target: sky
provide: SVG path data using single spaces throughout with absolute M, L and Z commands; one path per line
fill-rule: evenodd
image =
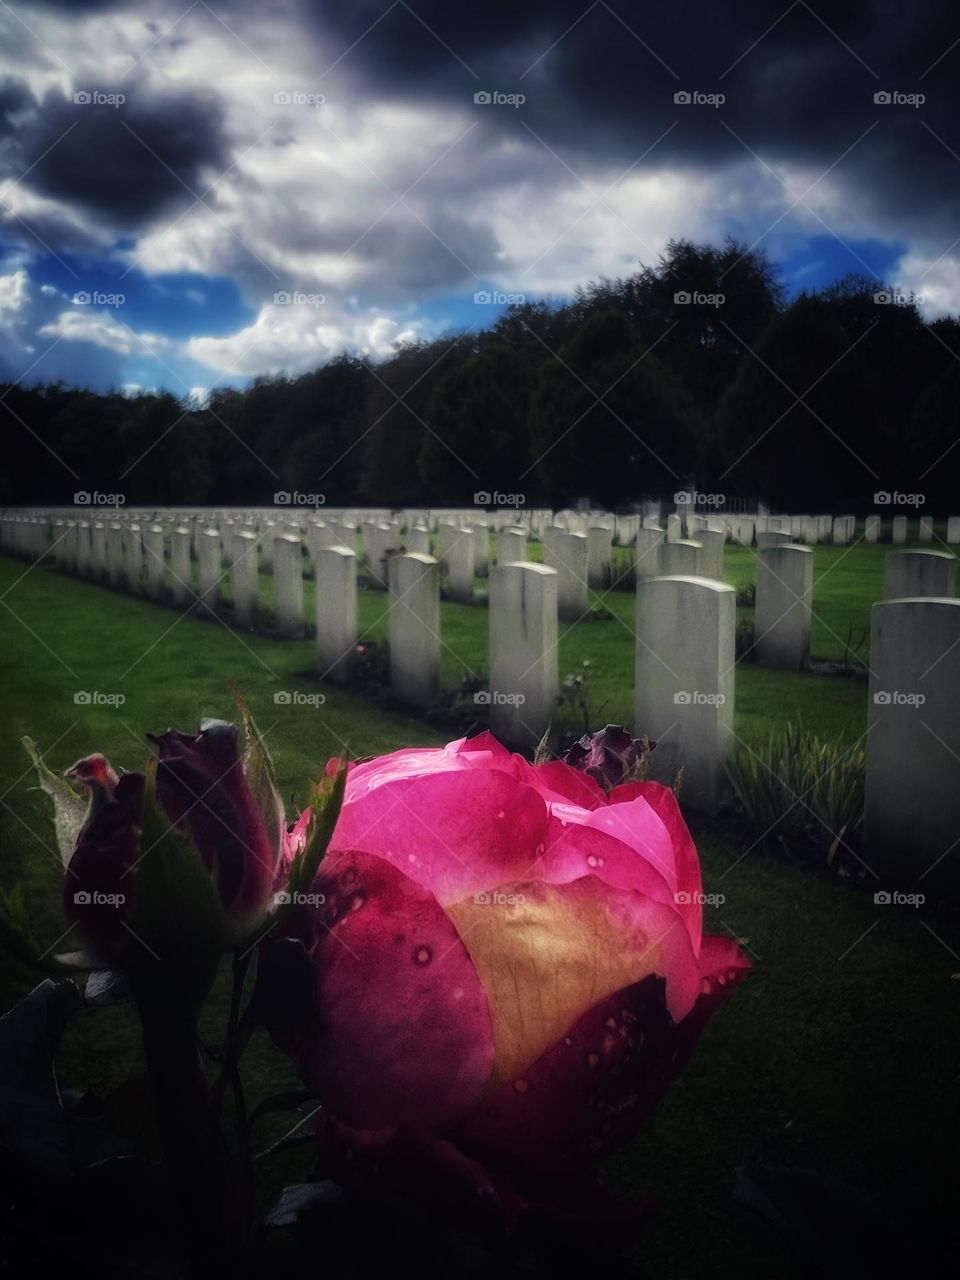
M 577 285 L 654 265 L 671 237 L 718 242 L 728 235 L 769 254 L 791 295 L 856 272 L 918 299 L 925 318 L 960 311 L 960 13 L 954 5 L 895 1 L 674 0 L 669 4 L 552 0 L 459 6 L 444 0 L 178 0 L 141 6 L 126 0 L 0 1 L 0 379 L 128 389 L 161 388 L 200 400 L 215 386 L 244 384 L 257 375 L 305 372 L 344 350 L 383 359 L 396 343 L 488 326 L 511 299 L 567 298 Z

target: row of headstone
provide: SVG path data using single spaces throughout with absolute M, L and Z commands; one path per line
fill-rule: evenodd
M 873 607 L 865 857 L 875 856 L 887 873 L 960 883 L 951 854 L 960 826 L 959 789 L 951 785 L 960 753 L 960 664 L 960 601 L 953 599 L 956 565 L 952 555 L 928 549 L 891 553 L 885 568 L 885 601 Z M 669 784 L 682 768 L 684 801 L 692 807 L 714 812 L 728 793 L 724 764 L 733 742 L 736 600 L 734 589 L 697 571 L 703 549 L 692 538 L 668 542 L 662 529 L 641 526 L 637 531 L 635 729 L 659 743 L 650 760 L 652 775 Z M 9 514 L 0 521 L 0 550 L 34 561 L 51 551 L 59 568 L 161 600 L 165 592 L 218 614 L 222 579 L 230 572 L 235 622 L 253 626 L 259 602 L 258 550 L 264 536 L 238 526 L 224 542 L 222 527 L 120 520 L 105 522 Z M 556 711 L 558 620 L 584 603 L 590 571 L 590 535 L 544 526 L 546 565 L 529 562 L 524 526 L 504 526 L 489 577 L 490 718 L 494 731 L 513 747 L 530 748 L 539 740 Z M 397 699 L 421 711 L 434 703 L 440 688 L 441 561 L 424 551 L 402 551 L 386 557 L 392 692 Z M 813 556 L 810 548 L 782 540 L 794 532 L 767 530 L 758 556 L 754 643 L 760 663 L 799 669 L 809 655 Z M 323 677 L 346 679 L 357 640 L 357 551 L 309 534 L 306 540 L 316 582 L 317 661 Z M 304 540 L 289 532 L 271 536 L 275 624 L 282 635 L 303 635 Z M 475 551 L 472 530 L 452 524 L 438 528 L 441 546 L 453 562 L 464 547 Z

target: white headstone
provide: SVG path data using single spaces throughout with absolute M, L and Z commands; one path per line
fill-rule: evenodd
M 906 543 L 908 534 L 908 521 L 906 516 L 895 516 L 892 522 L 892 541 L 894 545 L 901 545 Z
M 416 554 L 403 554 L 390 557 L 388 563 L 390 591 L 389 628 L 391 693 L 396 699 L 423 710 L 435 704 L 440 690 L 440 614 L 439 603 L 440 565 L 433 557 Z
M 700 577 L 705 576 L 703 572 L 703 544 L 698 541 L 678 539 L 665 542 L 660 549 L 660 560 L 661 574 L 665 576 L 685 576 Z
M 474 580 L 474 542 L 473 531 L 467 527 L 442 524 L 439 529 L 439 559 L 443 571 L 447 576 L 447 590 L 451 599 L 467 603 L 473 598 Z
M 601 591 L 609 587 L 612 580 L 612 531 L 606 526 L 591 524 L 587 528 L 588 550 L 588 586 L 597 591 Z
M 575 621 L 583 617 L 588 610 L 589 601 L 587 577 L 588 567 L 588 540 L 585 534 L 561 532 L 552 534 L 549 545 L 550 557 L 550 567 L 556 569 L 558 576 L 558 612 L 561 619 Z
M 870 676 L 866 762 L 864 859 L 881 878 L 875 889 L 888 889 L 881 877 L 911 881 L 928 894 L 960 895 L 960 791 L 957 762 L 960 755 L 960 600 L 927 598 L 885 601 L 874 604 L 871 611 Z
M 526 561 L 528 557 L 527 550 L 527 534 L 524 528 L 517 526 L 503 526 L 497 536 L 497 558 L 499 563 Z
M 219 530 L 215 528 L 205 528 L 197 536 L 198 578 L 198 600 L 202 609 L 211 613 L 218 613 L 221 597 L 221 548 Z
M 146 592 L 151 599 L 158 601 L 163 600 L 165 567 L 164 556 L 164 530 L 162 525 L 149 525 L 143 532 L 144 565 Z
M 179 526 L 171 531 L 170 538 L 171 560 L 171 591 L 173 602 L 177 607 L 187 608 L 193 600 L 191 549 L 192 532 L 187 526 Z
M 496 738 L 519 751 L 536 747 L 555 715 L 558 686 L 558 572 L 549 567 L 524 561 L 498 563 L 491 573 L 489 628 L 490 677 L 490 727 Z
M 865 542 L 868 544 L 876 544 L 879 538 L 881 527 L 881 517 L 876 514 L 871 514 L 866 517 L 865 522 Z
M 812 609 L 814 553 L 811 548 L 795 546 L 768 547 L 758 553 L 755 611 L 754 617 L 756 661 L 762 665 L 777 668 L 800 669 L 809 657 Z
M 715 813 L 729 790 L 723 765 L 733 745 L 736 594 L 734 587 L 704 578 L 671 576 L 642 580 L 637 584 L 635 699 L 634 734 L 647 736 L 658 743 L 650 757 L 650 776 L 671 786 L 680 768 L 684 768 L 680 802 L 708 813 Z
M 351 549 L 341 546 L 328 546 L 319 550 L 315 564 L 316 590 L 316 633 L 318 670 L 321 677 L 342 681 L 348 680 L 352 669 L 357 639 L 357 558 Z
M 301 638 L 304 630 L 304 606 L 302 545 L 298 537 L 287 535 L 273 539 L 273 610 L 278 634 L 285 638 Z
M 233 534 L 231 580 L 234 615 L 234 624 L 245 629 L 253 629 L 256 622 L 256 613 L 259 595 L 258 538 L 252 531 L 242 530 Z
M 956 558 L 950 553 L 931 550 L 894 552 L 885 556 L 884 573 L 884 598 L 889 600 L 916 597 L 951 597 L 955 594 Z

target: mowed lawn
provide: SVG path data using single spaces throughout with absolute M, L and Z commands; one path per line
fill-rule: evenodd
M 730 1199 L 735 1169 L 758 1160 L 817 1169 L 848 1180 L 873 1197 L 886 1215 L 937 1231 L 952 1211 L 960 1096 L 957 1087 L 960 927 L 934 910 L 886 907 L 814 870 L 794 867 L 761 854 L 721 824 L 695 824 L 707 891 L 725 895 L 721 906 L 706 909 L 707 929 L 744 938 L 755 970 L 711 1026 L 692 1064 L 633 1146 L 611 1158 L 609 1174 L 622 1190 L 648 1189 L 662 1208 L 647 1230 L 641 1255 L 649 1274 L 674 1280 L 711 1274 L 791 1277 L 805 1274 L 792 1251 Z M 38 949 L 70 949 L 60 911 L 60 875 L 45 798 L 34 789 L 18 739 L 32 735 L 60 770 L 91 750 L 102 750 L 118 765 L 137 768 L 146 756 L 145 731 L 193 727 L 201 716 L 231 716 L 230 680 L 240 687 L 265 731 L 289 808 L 296 809 L 329 757 L 345 749 L 363 756 L 406 745 L 440 743 L 456 733 L 325 685 L 323 706 L 274 704 L 277 690 L 319 691 L 310 677 L 313 643 L 262 639 L 11 560 L 0 560 L 0 884 L 26 896 Z M 863 680 L 763 671 L 746 664 L 737 669 L 736 730 L 751 745 L 793 716 L 825 735 L 856 739 L 866 725 L 866 685 Z M 633 649 L 631 593 L 612 591 L 602 601 L 615 616 L 561 627 L 560 674 L 590 658 L 597 720 L 632 722 Z M 839 658 L 849 631 L 869 629 L 869 604 L 881 594 L 883 545 L 816 551 L 814 653 Z M 137 1068 L 139 1050 L 129 1009 L 83 1014 L 71 1027 L 59 1058 L 63 1075 L 73 1084 L 109 1087 Z M 485 675 L 487 614 L 483 605 L 442 605 L 444 680 L 455 685 L 465 673 Z M 285 1064 L 266 1042 L 256 1041 L 243 1064 L 253 1098 L 293 1084 Z M 40 976 L 4 957 L 1 993 L 4 1006 L 32 987 Z M 366 590 L 360 596 L 361 627 L 373 637 L 385 637 L 387 599 Z M 273 1169 L 266 1192 L 305 1175 L 310 1158 L 296 1152 Z M 752 579 L 753 554 L 743 549 L 728 549 L 725 575 L 736 585 Z M 78 691 L 124 695 L 122 707 L 75 703 Z M 224 1014 L 223 983 L 211 1008 L 210 1039 Z

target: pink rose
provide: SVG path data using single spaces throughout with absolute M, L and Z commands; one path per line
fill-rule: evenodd
M 702 935 L 701 880 L 698 855 L 671 790 L 653 782 L 630 782 L 605 792 L 593 778 L 560 761 L 535 767 L 485 734 L 438 749 L 406 749 L 351 767 L 342 809 L 310 903 L 292 911 L 284 932 L 302 939 L 313 962 L 317 1019 L 311 1026 L 275 1032 L 326 1109 L 321 1141 L 332 1166 L 347 1149 L 355 1162 L 373 1151 L 382 1171 L 400 1146 L 448 1166 L 450 1181 L 472 1182 L 474 1192 L 501 1195 L 500 1174 L 528 1181 L 575 1173 L 607 1149 L 630 1138 L 685 1062 L 710 1015 L 750 966 L 733 939 Z

